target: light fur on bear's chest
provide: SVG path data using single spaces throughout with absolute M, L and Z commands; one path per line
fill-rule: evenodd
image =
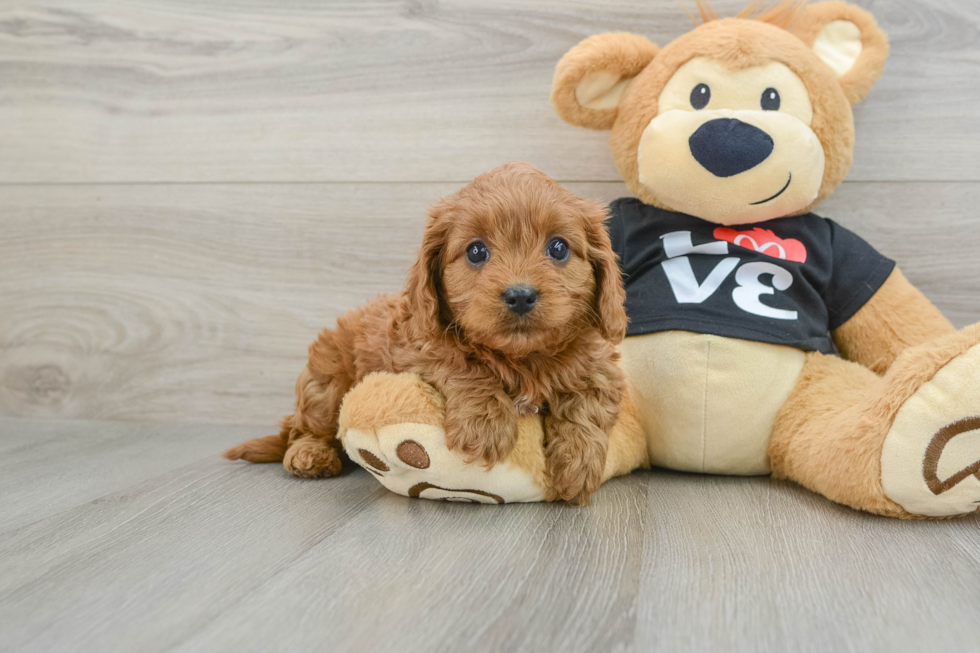
M 806 356 L 803 352 L 792 348 L 677 330 L 626 338 L 621 345 L 622 365 L 633 388 L 633 395 L 641 416 L 652 465 L 685 471 L 739 475 L 769 474 L 768 446 L 776 414 L 786 401 L 802 370 Z

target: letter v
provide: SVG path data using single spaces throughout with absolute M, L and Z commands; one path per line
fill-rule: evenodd
M 668 260 L 662 263 L 662 268 L 666 274 L 672 290 L 678 303 L 687 304 L 700 304 L 716 292 L 719 287 L 738 265 L 740 259 L 736 257 L 728 257 L 719 262 L 704 281 L 699 285 L 692 268 L 689 258 L 685 256 Z

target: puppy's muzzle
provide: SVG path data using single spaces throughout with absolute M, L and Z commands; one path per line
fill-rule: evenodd
M 534 309 L 538 301 L 538 294 L 535 289 L 527 285 L 515 285 L 506 289 L 502 295 L 504 302 L 509 310 L 521 316 L 525 315 Z

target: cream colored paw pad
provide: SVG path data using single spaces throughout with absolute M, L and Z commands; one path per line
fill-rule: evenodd
M 886 495 L 910 513 L 932 517 L 952 516 L 977 511 L 980 507 L 980 344 L 944 367 L 906 402 L 898 412 L 883 446 L 881 462 L 882 485 Z
M 544 501 L 544 493 L 529 472 L 505 461 L 488 470 L 480 463 L 466 464 L 461 455 L 446 448 L 444 431 L 436 426 L 406 422 L 382 427 L 375 430 L 348 428 L 343 436 L 343 445 L 349 457 L 377 477 L 386 488 L 398 494 L 416 498 L 494 504 Z

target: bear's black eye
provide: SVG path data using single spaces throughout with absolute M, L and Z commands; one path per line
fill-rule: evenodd
M 483 264 L 489 259 L 490 253 L 488 249 L 484 243 L 480 241 L 475 241 L 467 246 L 466 253 L 467 262 L 475 266 L 479 266 Z
M 695 110 L 700 110 L 707 106 L 710 100 L 711 94 L 710 88 L 706 84 L 700 83 L 692 91 L 690 98 L 691 105 Z
M 568 244 L 566 241 L 560 238 L 553 238 L 549 243 L 546 252 L 548 256 L 558 262 L 563 262 L 568 259 L 570 252 Z
M 780 96 L 777 90 L 773 88 L 767 88 L 763 93 L 761 99 L 761 106 L 763 110 L 770 111 L 774 111 L 779 110 L 781 102 Z

